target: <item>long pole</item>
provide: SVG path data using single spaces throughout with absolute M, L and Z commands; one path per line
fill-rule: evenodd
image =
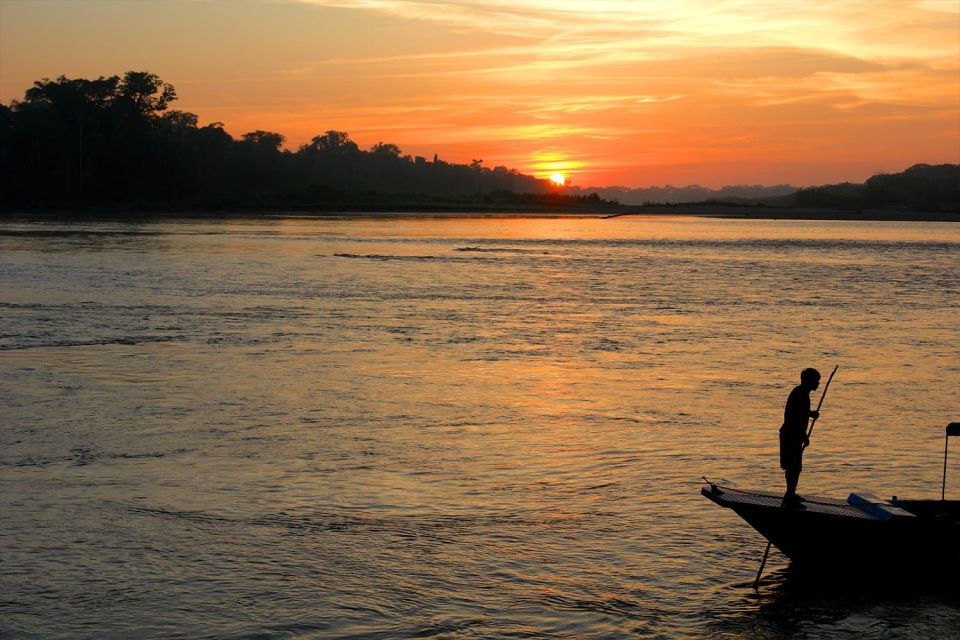
M 802 448 L 806 449 L 809 445 L 810 441 L 810 436 L 813 435 L 813 425 L 817 424 L 817 420 L 820 416 L 820 409 L 823 405 L 823 399 L 827 397 L 827 391 L 830 387 L 830 383 L 833 382 L 833 376 L 841 366 L 837 364 L 830 373 L 830 377 L 826 379 L 828 383 L 823 386 L 823 393 L 820 394 L 820 401 L 817 405 L 817 415 L 810 424 L 810 428 L 807 432 L 807 444 Z
M 808 447 L 809 439 L 812 434 L 814 426 L 819 415 L 820 408 L 822 407 L 823 403 L 831 382 L 839 366 L 837 364 L 829 377 L 819 401 L 816 411 L 818 415 L 814 417 L 807 433 L 807 444 L 804 448 Z
M 817 407 L 817 411 L 818 416 L 814 418 L 807 433 L 807 443 L 812 434 L 813 428 L 819 415 L 819 412 L 831 382 L 839 366 L 837 364 L 830 375 L 822 393 Z M 771 550 L 772 542 L 768 541 L 762 560 L 754 581 L 754 589 L 757 590 L 761 576 Z M 804 444 L 804 449 L 807 447 Z
M 941 501 L 945 500 L 945 484 L 947 468 L 947 460 L 948 446 L 950 434 L 948 428 L 945 438 L 944 461 L 942 486 Z
M 768 541 L 760 566 L 756 575 L 754 583 L 754 587 L 755 591 L 758 590 L 759 582 L 764 568 L 767 561 L 768 557 L 772 544 L 772 542 Z

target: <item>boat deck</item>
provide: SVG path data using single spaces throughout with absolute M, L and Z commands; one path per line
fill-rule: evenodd
M 722 506 L 734 509 L 745 506 L 778 509 L 787 509 L 820 514 L 872 520 L 883 520 L 879 516 L 872 514 L 860 507 L 850 504 L 846 501 L 827 497 L 809 496 L 800 496 L 801 500 L 800 506 L 794 507 L 782 507 L 783 494 L 755 491 L 747 491 L 711 484 L 709 488 L 703 488 L 702 493 L 713 501 Z

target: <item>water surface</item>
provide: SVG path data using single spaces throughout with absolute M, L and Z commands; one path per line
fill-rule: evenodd
M 960 277 L 960 225 L 948 223 L 805 222 L 651 218 L 586 219 L 414 218 L 325 220 L 280 217 L 259 219 L 71 222 L 9 218 L 0 224 L 0 510 L 0 637 L 319 638 L 946 637 L 960 629 L 957 593 L 893 585 L 858 585 L 849 593 L 796 581 L 775 553 L 759 596 L 750 587 L 765 542 L 737 518 L 697 495 L 700 475 L 746 487 L 780 490 L 776 450 L 783 403 L 803 367 L 840 367 L 806 458 L 799 491 L 843 497 L 855 488 L 887 496 L 937 497 L 942 471 L 943 426 L 960 418 Z M 950 465 L 951 493 L 960 497 L 959 455 Z

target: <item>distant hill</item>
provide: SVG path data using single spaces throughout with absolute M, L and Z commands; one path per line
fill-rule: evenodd
M 758 185 L 737 185 L 725 186 L 719 189 L 712 189 L 698 185 L 691 185 L 680 187 L 670 185 L 639 188 L 631 188 L 619 186 L 605 187 L 569 187 L 568 194 L 584 194 L 597 193 L 599 197 L 608 200 L 615 200 L 623 204 L 632 205 L 701 202 L 706 201 L 751 202 L 758 200 L 790 195 L 796 193 L 797 187 L 783 184 L 770 186 Z
M 907 208 L 931 211 L 960 211 L 960 165 L 954 164 L 931 165 L 925 164 L 915 164 L 901 173 L 875 175 L 862 184 L 844 183 L 800 189 L 794 194 L 792 204 L 808 207 L 863 208 Z
M 735 205 L 847 209 L 887 209 L 891 208 L 930 211 L 960 211 L 960 165 L 952 164 L 931 165 L 917 164 L 899 173 L 874 175 L 864 183 L 840 183 L 799 189 L 788 185 L 763 186 L 759 185 L 738 185 L 712 189 L 696 185 L 681 187 L 668 186 L 631 189 L 623 187 L 589 188 L 570 188 L 569 194 L 597 193 L 600 197 L 627 205 L 652 204 L 716 203 Z

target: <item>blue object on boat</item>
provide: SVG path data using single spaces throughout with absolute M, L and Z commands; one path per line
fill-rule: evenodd
M 916 516 L 902 508 L 885 501 L 872 494 L 855 492 L 850 494 L 847 500 L 848 504 L 855 506 L 884 521 L 897 517 L 915 518 Z

